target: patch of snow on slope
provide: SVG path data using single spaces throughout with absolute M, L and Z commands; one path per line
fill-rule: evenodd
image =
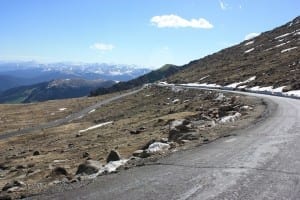
M 288 96 L 291 96 L 294 97 L 292 96 L 296 97 L 300 97 L 300 90 L 296 90 L 292 91 L 286 92 L 284 94 Z
M 219 88 L 223 86 L 215 84 L 200 83 L 202 84 L 198 83 L 189 83 L 185 84 L 179 84 L 183 86 L 199 87 L 203 87 L 214 88 Z
M 240 116 L 241 118 L 241 114 L 237 112 L 238 113 L 236 113 L 233 115 L 226 116 L 221 118 L 219 122 L 222 123 L 227 123 L 236 121 Z
M 199 81 L 201 81 L 209 77 L 211 75 L 206 75 L 208 76 L 205 76 L 199 79 Z
M 291 42 L 289 41 L 287 41 L 287 42 L 276 45 L 275 48 L 278 48 L 279 47 L 287 44 Z
M 78 131 L 80 132 L 78 133 L 82 133 L 90 130 L 96 129 L 103 126 L 113 123 L 113 121 L 108 122 L 103 123 L 93 126 L 92 126 L 86 129 Z
M 256 79 L 256 76 L 252 76 L 254 77 L 251 77 L 245 81 L 233 83 L 226 86 L 224 87 L 235 88 L 239 85 L 241 84 L 245 84 L 250 82 Z
M 283 89 L 285 86 L 280 87 L 276 88 L 273 88 L 273 86 L 269 86 L 265 87 L 256 86 L 251 88 L 248 90 L 253 91 L 264 92 L 281 93 Z
M 170 147 L 170 145 L 165 143 L 157 142 L 152 143 L 148 148 L 147 151 L 150 153 L 154 153 L 164 151 L 169 149 Z
M 290 51 L 294 49 L 297 49 L 299 47 L 290 47 L 292 48 L 285 49 L 280 52 L 283 53 Z
M 275 38 L 276 39 L 284 38 L 285 37 L 293 33 L 287 33 L 282 35 L 281 35 Z
M 67 109 L 68 108 L 59 108 L 59 111 L 63 111 Z
M 101 167 L 97 173 L 83 177 L 81 178 L 86 179 L 93 179 L 105 173 L 111 173 L 115 171 L 121 166 L 122 166 L 128 162 L 128 160 L 126 159 L 121 159 L 123 160 L 113 161 L 112 161 L 108 163 L 102 167 Z
M 96 111 L 97 110 L 93 109 L 92 110 L 87 113 L 90 114 Z
M 248 42 L 243 46 L 247 46 L 250 45 L 254 43 L 254 40 Z
M 252 49 L 249 49 L 244 52 L 245 54 L 248 53 L 252 52 L 255 48 L 250 48 Z

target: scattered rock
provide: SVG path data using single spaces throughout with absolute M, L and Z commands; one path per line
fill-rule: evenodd
M 139 127 L 138 129 L 134 130 L 130 130 L 130 134 L 134 134 L 132 135 L 136 134 L 139 134 L 147 130 L 145 127 Z
M 162 138 L 161 137 L 160 142 L 164 143 L 168 143 L 168 138 Z
M 150 154 L 145 150 L 136 150 L 135 153 L 134 151 L 132 155 L 136 157 L 142 158 L 146 158 L 150 156 Z
M 81 137 L 83 135 L 80 133 L 78 133 L 74 136 L 77 137 Z
M 88 152 L 84 152 L 82 156 L 84 158 L 86 158 L 90 156 Z
M 189 132 L 193 131 L 193 126 L 190 121 L 185 119 L 180 119 L 182 120 L 175 120 L 171 122 L 170 127 L 168 140 L 172 141 L 176 141 L 182 137 Z
M 76 172 L 76 175 L 89 175 L 97 173 L 102 166 L 100 162 L 98 161 L 92 160 L 88 160 L 78 166 L 78 168 Z
M 1 163 L 0 166 L 0 170 L 5 170 L 9 169 L 9 167 L 3 163 Z
M 157 141 L 154 139 L 153 139 L 151 140 L 145 144 L 145 145 L 140 148 L 143 150 L 149 149 L 147 148 L 153 143 Z
M 40 153 L 39 151 L 34 151 L 33 154 L 33 156 L 37 156 L 41 154 Z
M 117 161 L 121 159 L 120 155 L 117 151 L 113 150 L 111 150 L 106 160 L 107 163 L 111 161 Z
M 2 191 L 6 191 L 10 190 L 10 191 L 19 189 L 20 188 L 25 186 L 25 183 L 21 181 L 19 181 L 15 180 L 11 182 L 6 184 L 5 185 L 2 189 Z M 14 188 L 16 189 L 13 189 Z
M 56 167 L 52 170 L 51 175 L 54 176 L 68 176 L 68 174 L 67 170 L 63 167 Z

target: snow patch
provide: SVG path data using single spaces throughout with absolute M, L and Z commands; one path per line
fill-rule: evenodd
M 250 48 L 252 49 L 249 49 L 244 52 L 245 54 L 248 53 L 252 52 L 255 48 Z
M 226 86 L 225 87 L 231 88 L 235 88 L 239 85 L 248 83 L 256 79 L 256 76 L 252 76 L 254 77 L 251 77 L 245 81 L 233 83 Z
M 90 111 L 87 113 L 90 114 L 96 111 L 96 109 L 94 109 Z
M 68 108 L 59 108 L 59 111 L 63 111 L 67 109 Z
M 189 83 L 185 84 L 179 84 L 183 86 L 199 87 L 203 87 L 214 88 L 219 88 L 223 86 L 215 84 L 200 83 L 202 84 L 198 83 Z
M 99 128 L 100 127 L 113 123 L 113 121 L 109 121 L 109 122 L 102 123 L 94 126 L 89 127 L 89 128 L 82 130 L 79 131 L 79 133 L 87 132 L 87 131 Z
M 243 46 L 247 46 L 250 45 L 254 43 L 254 40 L 248 42 Z
M 236 113 L 233 115 L 226 116 L 221 118 L 219 122 L 222 123 L 227 123 L 236 121 L 240 116 L 241 118 L 241 114 L 237 112 L 238 113 Z
M 281 35 L 275 38 L 276 39 L 284 38 L 285 37 L 293 33 L 287 33 L 282 35 Z
M 290 51 L 294 49 L 297 49 L 299 47 L 290 47 L 292 48 L 285 49 L 280 52 L 283 53 Z
M 288 95 L 289 96 L 296 97 L 300 97 L 300 90 L 292 90 L 294 91 L 285 92 L 284 94 Z
M 147 152 L 152 153 L 154 153 L 168 150 L 170 147 L 170 145 L 165 143 L 157 142 L 152 143 L 149 147 L 148 146 Z
M 209 77 L 211 75 L 206 75 L 208 76 L 205 76 L 199 79 L 199 81 L 201 81 Z
M 175 99 L 171 102 L 175 104 L 179 102 L 181 100 L 177 99 Z

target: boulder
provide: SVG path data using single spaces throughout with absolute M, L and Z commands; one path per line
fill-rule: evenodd
M 40 152 L 38 151 L 34 151 L 33 153 L 33 157 L 34 156 L 40 155 Z
M 51 175 L 52 176 L 68 176 L 68 174 L 67 170 L 63 167 L 56 167 L 52 170 Z
M 170 127 L 168 140 L 171 141 L 176 141 L 187 133 L 193 131 L 193 127 L 192 123 L 189 120 L 183 119 L 179 120 L 175 120 L 170 123 Z
M 111 150 L 106 160 L 107 163 L 111 161 L 117 161 L 121 159 L 120 154 L 115 150 Z
M 8 183 L 4 185 L 4 188 L 3 186 L 2 191 L 17 190 L 20 188 L 25 187 L 25 183 L 21 181 L 14 180 L 14 181 Z
M 151 155 L 145 150 L 136 150 L 137 151 L 133 152 L 132 156 L 133 154 L 134 157 L 145 158 L 149 157 Z
M 102 166 L 100 162 L 98 161 L 92 160 L 88 160 L 78 166 L 78 168 L 76 172 L 76 175 L 89 175 L 97 173 Z

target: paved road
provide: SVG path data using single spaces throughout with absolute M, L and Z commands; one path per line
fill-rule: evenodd
M 273 112 L 266 120 L 250 128 L 237 132 L 236 136 L 220 139 L 208 144 L 189 150 L 175 153 L 155 164 L 129 170 L 107 176 L 100 177 L 87 186 L 46 196 L 38 197 L 38 199 L 118 199 L 126 200 L 156 199 L 177 199 L 181 200 L 192 199 L 200 200 L 209 199 L 253 199 L 257 200 L 262 199 L 300 199 L 300 100 L 251 94 L 262 97 L 273 102 L 269 105 Z
M 104 105 L 111 103 L 111 102 L 125 97 L 139 92 L 140 91 L 144 89 L 142 88 L 122 94 L 99 102 L 80 111 L 69 115 L 64 118 L 63 118 L 49 122 L 31 127 L 26 128 L 19 130 L 1 133 L 0 136 L 0 140 L 3 140 L 12 137 L 25 134 L 28 133 L 38 130 L 59 126 L 61 125 L 83 117 L 88 114 L 88 113 L 94 109 L 96 109 Z

